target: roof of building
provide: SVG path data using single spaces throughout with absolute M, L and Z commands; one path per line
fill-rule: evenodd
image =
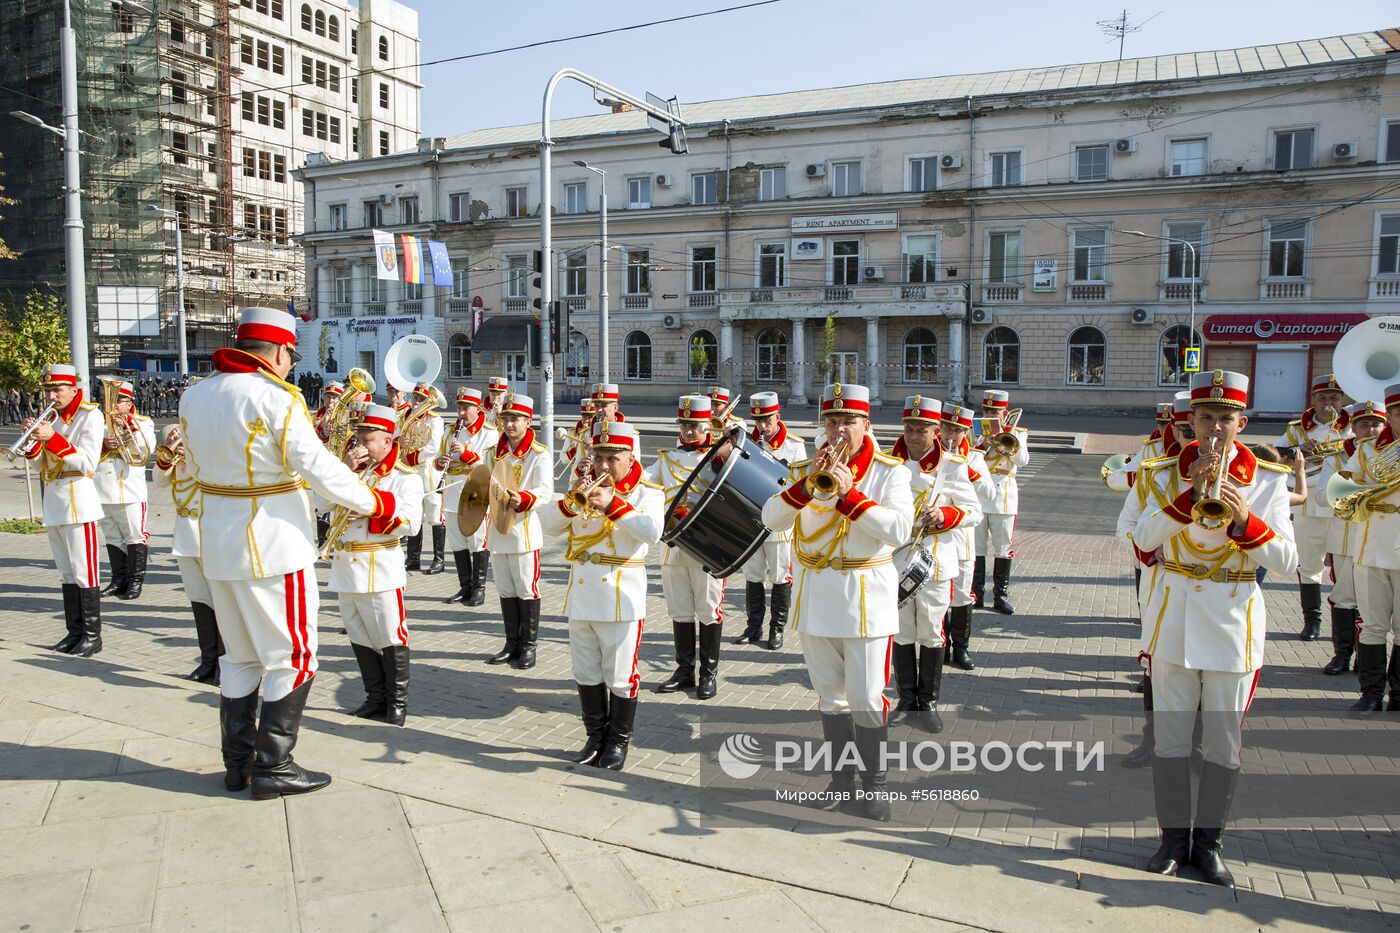
M 873 83 L 689 103 L 683 101 L 683 117 L 691 124 L 752 120 L 870 108 L 966 101 L 967 97 L 1003 96 L 1101 88 L 1148 83 L 1257 74 L 1294 68 L 1377 59 L 1400 50 L 1400 29 L 1390 29 L 1236 49 L 1164 55 L 1122 60 Z M 551 128 L 555 140 L 637 131 L 646 128 L 646 116 L 638 110 L 553 120 Z M 533 144 L 539 140 L 539 125 L 533 123 L 471 131 L 447 138 L 449 149 Z

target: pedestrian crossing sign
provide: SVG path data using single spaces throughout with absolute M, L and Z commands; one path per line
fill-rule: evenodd
M 1201 349 L 1197 347 L 1192 347 L 1185 350 L 1185 358 L 1184 371 L 1188 373 L 1197 373 L 1201 371 L 1200 357 Z

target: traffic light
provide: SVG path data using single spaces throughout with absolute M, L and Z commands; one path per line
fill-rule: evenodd
M 550 341 L 551 353 L 558 355 L 565 352 L 565 335 L 569 334 L 568 312 L 567 305 L 562 301 L 556 300 L 551 302 L 550 335 Z
M 542 287 L 543 265 L 543 255 L 541 250 L 534 250 L 532 255 L 534 276 L 531 283 L 534 296 L 532 301 L 533 313 L 538 322 L 542 317 Z
M 662 148 L 667 149 L 674 154 L 683 154 L 688 152 L 688 142 L 685 127 L 678 124 L 671 124 L 668 134 L 657 144 Z

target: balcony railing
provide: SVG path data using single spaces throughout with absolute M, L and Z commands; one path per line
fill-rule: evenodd
M 470 299 L 454 298 L 448 300 L 448 312 L 449 316 L 464 316 L 470 313 L 471 307 Z
M 1289 281 L 1266 281 L 1261 284 L 1261 299 L 1308 299 L 1310 292 L 1310 282 L 1303 280 L 1291 280 Z
M 965 290 L 963 285 L 935 283 L 903 285 L 891 283 L 846 286 L 761 287 L 718 291 L 718 306 L 750 305 L 804 305 L 816 308 L 835 302 L 883 303 L 917 301 L 956 304 L 964 301 Z
M 848 286 L 828 286 L 823 289 L 823 296 L 824 300 L 829 302 L 846 301 L 852 300 L 853 294 L 853 289 Z
M 1199 302 L 1204 300 L 1204 284 L 1200 282 L 1165 282 L 1160 285 L 1159 301 L 1180 301 L 1189 302 L 1192 298 L 1193 289 L 1195 300 Z
M 511 313 L 523 313 L 530 309 L 530 299 L 522 297 L 506 297 L 503 302 L 503 311 Z
M 347 304 L 331 304 L 331 315 L 335 317 L 350 317 L 352 313 L 351 305 Z
M 916 285 L 910 284 L 901 286 L 901 298 L 907 300 L 925 300 L 927 297 L 927 285 Z
M 718 306 L 718 294 L 714 292 L 707 292 L 703 293 L 690 293 L 687 297 L 687 306 L 692 309 L 697 308 L 712 308 Z
M 1384 279 L 1371 282 L 1371 297 L 1383 299 L 1400 299 L 1400 279 Z
M 1099 302 L 1108 300 L 1108 286 L 1104 284 L 1071 284 L 1069 288 L 1069 301 Z
M 423 312 L 424 302 L 420 299 L 416 300 L 404 300 L 399 303 L 399 312 L 405 314 L 420 314 Z
M 987 303 L 1016 302 L 1021 300 L 1022 286 L 1018 284 L 1002 284 L 983 285 L 983 301 Z
M 581 296 L 572 296 L 563 299 L 565 307 L 570 313 L 579 312 L 586 310 L 588 303 L 588 298 Z
M 382 315 L 386 313 L 387 307 L 386 302 L 370 302 L 365 305 L 365 311 L 366 315 Z
M 749 303 L 770 303 L 774 301 L 774 289 L 754 289 L 749 291 Z
M 649 310 L 651 306 L 651 296 L 649 295 L 627 295 L 623 296 L 623 310 Z

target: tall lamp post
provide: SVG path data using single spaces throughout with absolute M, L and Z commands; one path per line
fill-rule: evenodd
M 185 315 L 183 253 L 182 242 L 181 214 L 177 210 L 164 208 L 148 203 L 145 209 L 165 217 L 170 217 L 176 220 L 175 228 L 176 260 L 177 265 L 176 276 L 177 305 L 175 318 L 177 334 L 178 374 L 186 377 L 189 371 L 188 364 Z
M 607 227 L 608 207 L 606 184 L 606 172 L 581 160 L 575 160 L 574 164 L 598 175 L 600 179 L 600 231 L 599 350 L 598 375 L 595 381 L 607 382 L 609 370 L 609 307 L 608 280 L 609 252 Z
M 1126 230 L 1125 234 L 1137 237 L 1157 240 L 1169 243 L 1180 243 L 1189 250 L 1191 257 L 1191 279 L 1189 285 L 1190 312 L 1189 321 L 1188 339 L 1189 349 L 1199 349 L 1197 346 L 1195 325 L 1196 307 L 1196 297 L 1199 281 L 1199 268 L 1197 251 L 1195 245 L 1188 240 L 1183 238 L 1159 235 L 1136 230 Z

